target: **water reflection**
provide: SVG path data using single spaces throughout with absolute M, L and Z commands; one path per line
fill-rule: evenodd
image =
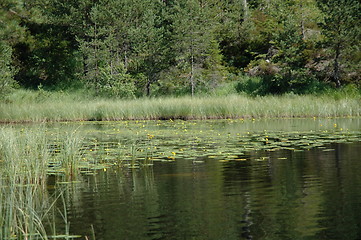
M 126 170 L 117 168 L 101 170 L 94 176 L 83 176 L 82 180 L 69 186 L 66 195 L 72 232 L 86 236 L 91 236 L 91 226 L 94 226 L 97 240 L 130 239 L 361 239 L 361 233 L 361 164 L 359 160 L 360 142 L 344 144 L 334 144 L 327 146 L 327 152 L 323 147 L 302 151 L 281 150 L 273 152 L 259 151 L 247 153 L 242 160 L 225 162 L 205 157 L 201 163 L 186 159 L 180 159 L 171 163 L 156 162 L 154 167 L 150 168 Z

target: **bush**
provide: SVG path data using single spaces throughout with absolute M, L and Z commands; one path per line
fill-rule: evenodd
M 244 75 L 236 75 L 230 78 L 234 78 L 236 82 L 235 89 L 238 93 L 243 92 L 250 95 L 258 95 L 261 93 L 262 89 L 262 81 L 260 77 L 255 77 Z
M 213 90 L 211 92 L 212 95 L 217 96 L 227 96 L 236 94 L 238 92 L 237 90 L 238 82 L 232 81 L 233 82 L 229 82 L 223 83 L 218 86 Z
M 288 67 L 283 67 L 281 71 L 277 73 L 271 78 L 263 78 L 263 84 L 266 92 L 276 94 L 281 94 L 289 92 L 293 92 L 298 94 L 302 94 L 311 91 L 309 90 L 316 91 L 312 90 L 312 86 L 315 86 L 316 79 L 306 70 L 301 68 L 296 69 Z
M 95 83 L 100 95 L 102 96 L 120 98 L 134 98 L 136 89 L 135 87 L 134 80 L 130 74 L 126 73 L 126 69 L 124 68 L 123 64 L 119 64 L 118 66 L 114 67 L 108 66 L 100 68 L 100 77 L 99 81 Z
M 327 96 L 330 96 L 337 100 L 341 99 L 350 98 L 357 98 L 361 99 L 361 88 L 354 84 L 350 84 L 343 86 L 341 89 L 329 88 L 324 91 L 323 94 Z

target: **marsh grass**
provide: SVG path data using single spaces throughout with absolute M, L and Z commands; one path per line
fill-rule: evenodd
M 361 94 L 354 94 L 343 93 L 323 95 L 301 95 L 291 94 L 279 96 L 261 96 L 253 97 L 245 95 L 233 94 L 227 96 L 179 97 L 153 98 L 146 98 L 122 100 L 118 99 L 91 99 L 85 95 L 58 93 L 49 93 L 34 97 L 35 92 L 30 92 L 28 97 L 26 92 L 22 92 L 21 97 L 15 96 L 4 102 L 0 103 L 0 122 L 18 122 L 67 121 L 79 121 L 94 120 L 98 121 L 113 120 L 156 119 L 203 119 L 226 118 L 281 118 L 304 117 L 332 117 L 361 116 Z
M 0 239 L 48 239 L 43 220 L 44 220 L 52 204 L 49 196 L 46 190 L 47 166 L 50 155 L 47 148 L 47 144 L 45 136 L 41 131 L 28 133 L 23 131 L 16 131 L 12 128 L 0 128 L 0 157 L 1 161 L 0 196 Z
M 124 166 L 128 166 L 130 168 L 137 168 L 151 166 L 153 165 L 153 147 L 151 139 L 151 135 L 146 136 L 149 139 L 137 139 L 133 141 L 130 145 L 130 151 L 125 153 L 128 157 L 128 163 L 125 161 L 122 162 Z
M 55 212 L 63 217 L 65 223 L 67 221 L 66 208 L 62 209 L 58 212 L 54 211 L 54 203 L 59 197 L 49 196 L 47 189 L 47 179 L 49 172 L 49 163 L 53 164 L 55 155 L 52 153 L 54 144 L 49 144 L 52 140 L 44 127 L 42 126 L 29 130 L 25 130 L 12 127 L 0 127 L 0 239 L 8 240 L 13 239 L 27 239 L 25 240 L 51 239 L 45 227 L 51 225 L 47 223 L 46 219 L 52 219 L 51 215 Z M 81 138 L 73 132 L 68 137 L 64 138 L 61 150 L 58 154 L 62 160 L 60 166 L 64 171 L 68 179 L 72 179 L 77 174 L 79 159 L 81 155 Z M 69 234 L 68 228 L 65 228 L 65 234 L 56 236 L 64 236 L 63 239 L 73 239 Z M 61 196 L 61 191 L 57 191 L 55 195 Z
M 62 140 L 61 149 L 60 148 L 60 153 L 58 156 L 61 167 L 64 169 L 65 176 L 67 177 L 67 180 L 75 180 L 76 176 L 79 174 L 80 166 L 81 161 L 84 154 L 83 145 L 83 139 L 80 134 L 76 131 L 72 131 L 69 133 L 67 133 L 66 137 Z
M 63 183 L 68 183 L 78 178 L 85 166 L 94 171 L 100 167 L 104 169 L 103 164 L 114 164 L 107 159 L 111 146 L 94 143 L 90 146 L 86 146 L 84 136 L 79 133 L 78 129 L 60 133 L 49 133 L 44 125 L 39 126 L 23 129 L 13 126 L 6 126 L 0 127 L 0 239 L 9 240 L 24 239 L 28 240 L 49 239 L 73 239 L 79 237 L 70 235 L 70 231 L 67 212 L 66 201 L 60 189 L 56 188 L 55 194 L 50 197 L 47 188 L 49 174 L 56 174 Z M 144 152 L 150 139 L 145 139 L 133 144 L 130 149 L 131 159 L 129 166 L 135 168 L 150 165 L 150 160 L 146 157 L 151 155 L 147 153 L 144 160 Z M 117 156 L 112 156 L 120 164 L 125 164 L 123 151 L 116 150 Z M 64 223 L 64 228 L 58 229 L 55 222 L 55 215 L 60 216 Z M 56 209 L 56 203 L 59 199 L 63 203 L 61 209 Z
M 16 130 L 13 128 L 7 128 L 5 127 L 0 129 L 0 160 L 1 158 L 4 171 L 3 176 L 13 184 L 33 184 L 42 185 L 46 180 L 47 168 L 50 155 L 48 150 L 45 129 L 39 127 L 39 131 L 34 131 L 28 132 L 21 130 Z
M 42 187 L 37 185 L 9 185 L 3 178 L 1 182 L 2 186 L 0 193 L 0 200 L 1 204 L 0 211 L 0 220 L 1 224 L 0 237 L 2 239 L 47 239 L 46 232 L 42 221 L 48 205 L 47 197 L 44 193 Z

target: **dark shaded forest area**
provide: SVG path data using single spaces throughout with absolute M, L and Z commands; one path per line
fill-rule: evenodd
M 2 96 L 17 87 L 34 89 L 61 90 L 84 88 L 90 90 L 94 95 L 124 98 L 129 97 L 195 94 L 201 92 L 208 92 L 223 84 L 233 82 L 237 90 L 252 94 L 313 93 L 327 87 L 339 88 L 349 84 L 360 88 L 361 32 L 361 4 L 359 0 L 228 0 L 222 1 L 208 0 L 0 0 L 0 92 Z

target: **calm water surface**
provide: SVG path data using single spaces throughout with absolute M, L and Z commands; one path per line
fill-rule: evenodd
M 117 167 L 99 170 L 96 175 L 82 175 L 77 183 L 65 184 L 65 201 L 67 202 L 71 233 L 91 237 L 93 228 L 98 240 L 131 239 L 316 239 L 361 239 L 361 141 L 341 143 L 327 143 L 322 146 L 302 150 L 284 149 L 274 151 L 260 150 L 242 151 L 242 155 L 232 160 L 211 154 L 204 154 L 192 157 L 176 157 L 175 161 L 169 162 L 155 161 L 154 166 L 137 169 L 124 169 Z M 237 137 L 237 133 L 243 133 L 249 131 L 320 131 L 332 131 L 336 128 L 359 130 L 360 120 L 353 121 L 347 120 L 302 120 L 276 121 L 256 126 L 251 122 L 247 125 L 231 124 L 224 122 L 213 124 L 217 134 L 224 132 Z M 94 135 L 104 132 L 101 138 L 108 142 L 114 138 L 114 134 L 106 134 L 106 129 L 116 129 L 115 125 L 99 124 L 93 125 L 87 124 L 87 128 L 95 129 Z M 172 141 L 162 132 L 172 128 L 173 124 L 163 125 L 153 124 L 146 129 L 152 129 L 160 134 L 168 146 L 172 146 Z M 201 137 L 197 141 L 197 148 L 202 148 L 202 143 L 209 148 L 215 148 L 219 145 L 228 145 L 213 138 L 211 144 Z M 188 131 L 205 131 L 210 128 L 192 125 Z M 174 139 L 174 149 L 178 149 L 180 144 Z M 232 139 L 233 149 L 240 148 Z M 55 179 L 50 179 L 49 185 L 54 184 Z

